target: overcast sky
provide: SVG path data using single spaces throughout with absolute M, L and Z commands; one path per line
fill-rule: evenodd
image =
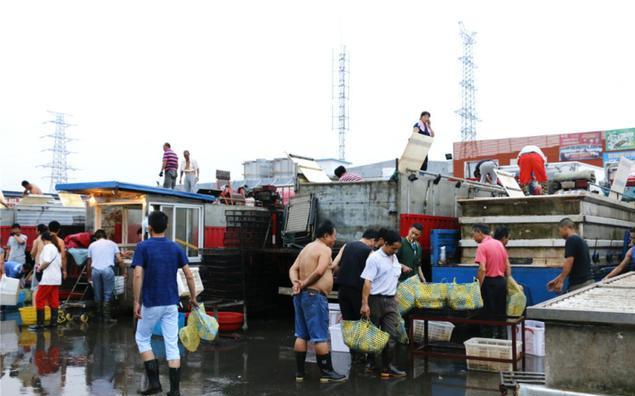
M 243 161 L 259 158 L 274 158 L 289 152 L 317 158 L 337 156 L 337 136 L 331 129 L 331 50 L 345 43 L 351 52 L 351 130 L 347 144 L 348 158 L 357 165 L 399 157 L 412 127 L 422 109 L 430 111 L 437 138 L 432 149 L 431 159 L 441 159 L 459 137 L 459 121 L 454 112 L 460 105 L 459 87 L 461 46 L 458 21 L 478 32 L 475 53 L 477 68 L 478 139 L 612 129 L 635 126 L 635 65 L 633 7 L 628 1 L 445 1 L 441 2 L 253 1 L 6 1 L 0 5 L 0 134 L 2 141 L 0 188 L 17 190 L 22 179 L 31 180 L 48 190 L 47 170 L 35 166 L 50 161 L 50 153 L 42 152 L 51 143 L 39 137 L 51 131 L 47 109 L 73 114 L 70 135 L 75 138 L 69 162 L 80 170 L 71 174 L 75 181 L 116 180 L 152 184 L 158 179 L 163 142 L 168 140 L 179 153 L 188 148 L 202 167 L 202 181 L 212 181 L 215 169 L 230 169 L 235 179 L 241 178 Z

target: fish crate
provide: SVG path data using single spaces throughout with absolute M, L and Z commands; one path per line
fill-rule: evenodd
M 37 320 L 36 309 L 34 306 L 19 308 L 19 312 L 21 320 L 22 325 L 35 325 Z M 51 310 L 47 305 L 45 308 L 45 322 L 49 321 L 51 316 Z
M 469 359 L 469 357 L 478 357 L 502 359 L 512 360 L 512 341 L 506 340 L 491 339 L 485 338 L 472 338 L 464 342 L 466 353 L 468 357 L 467 362 L 468 370 L 473 370 L 494 372 L 509 371 L 513 371 L 513 367 L 512 363 L 507 363 Z M 522 346 L 522 341 L 516 341 L 516 351 L 517 355 L 514 359 L 518 358 L 521 352 Z
M 452 334 L 455 327 L 453 323 L 442 321 L 428 321 L 428 341 L 447 342 L 451 341 Z M 423 343 L 424 341 L 425 321 L 421 320 L 415 320 L 413 326 L 413 334 L 414 342 L 419 343 Z

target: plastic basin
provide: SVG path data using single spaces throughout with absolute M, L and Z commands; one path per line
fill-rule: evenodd
M 241 330 L 243 324 L 244 318 L 243 313 L 235 312 L 218 312 L 217 320 L 219 324 L 219 332 L 228 332 L 237 331 Z M 217 315 L 212 311 L 208 311 L 207 314 L 213 317 Z

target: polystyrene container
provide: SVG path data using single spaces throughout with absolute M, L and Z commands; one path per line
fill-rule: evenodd
M 330 303 L 328 304 L 329 314 L 329 326 L 333 326 L 341 322 L 342 321 L 342 317 L 339 304 L 334 303 Z
M 349 352 L 349 348 L 345 344 L 343 339 L 341 327 L 341 323 L 337 324 L 329 327 L 331 347 L 332 352 Z
M 182 269 L 178 269 L 177 279 L 178 291 L 180 297 L 189 297 L 190 294 L 185 275 Z M 199 268 L 191 267 L 189 268 L 192 273 L 194 278 L 195 284 L 195 290 L 197 297 L 204 289 L 204 287 L 199 272 Z
M 3 274 L 0 280 L 0 305 L 14 306 L 18 304 L 19 289 L 20 283 L 19 279 L 10 278 Z
M 512 341 L 504 340 L 481 338 L 472 338 L 464 342 L 466 350 L 467 356 L 476 357 L 482 357 L 504 359 L 512 360 Z M 469 370 L 474 370 L 495 372 L 508 371 L 512 371 L 513 367 L 512 363 L 507 363 L 467 359 L 467 365 Z M 522 341 L 516 341 L 516 348 L 517 358 L 522 350 Z
M 529 320 L 525 320 L 525 350 L 526 354 L 536 356 L 545 356 L 545 326 L 544 322 Z M 516 334 L 517 340 L 521 340 L 521 326 L 516 326 Z M 511 328 L 508 327 L 508 339 L 511 339 Z
M 451 339 L 453 331 L 455 327 L 453 323 L 442 321 L 428 321 L 428 341 L 436 341 L 449 342 Z M 424 343 L 425 321 L 421 320 L 415 320 L 413 326 L 413 336 L 415 343 Z

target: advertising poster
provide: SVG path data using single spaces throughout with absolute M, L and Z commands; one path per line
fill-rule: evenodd
M 601 132 L 589 132 L 585 133 L 577 133 L 560 135 L 560 161 L 566 161 L 592 160 L 601 158 L 603 151 L 601 137 Z
M 627 128 L 629 129 L 610 130 L 605 132 L 606 150 L 607 151 L 632 150 L 635 149 L 635 128 Z

